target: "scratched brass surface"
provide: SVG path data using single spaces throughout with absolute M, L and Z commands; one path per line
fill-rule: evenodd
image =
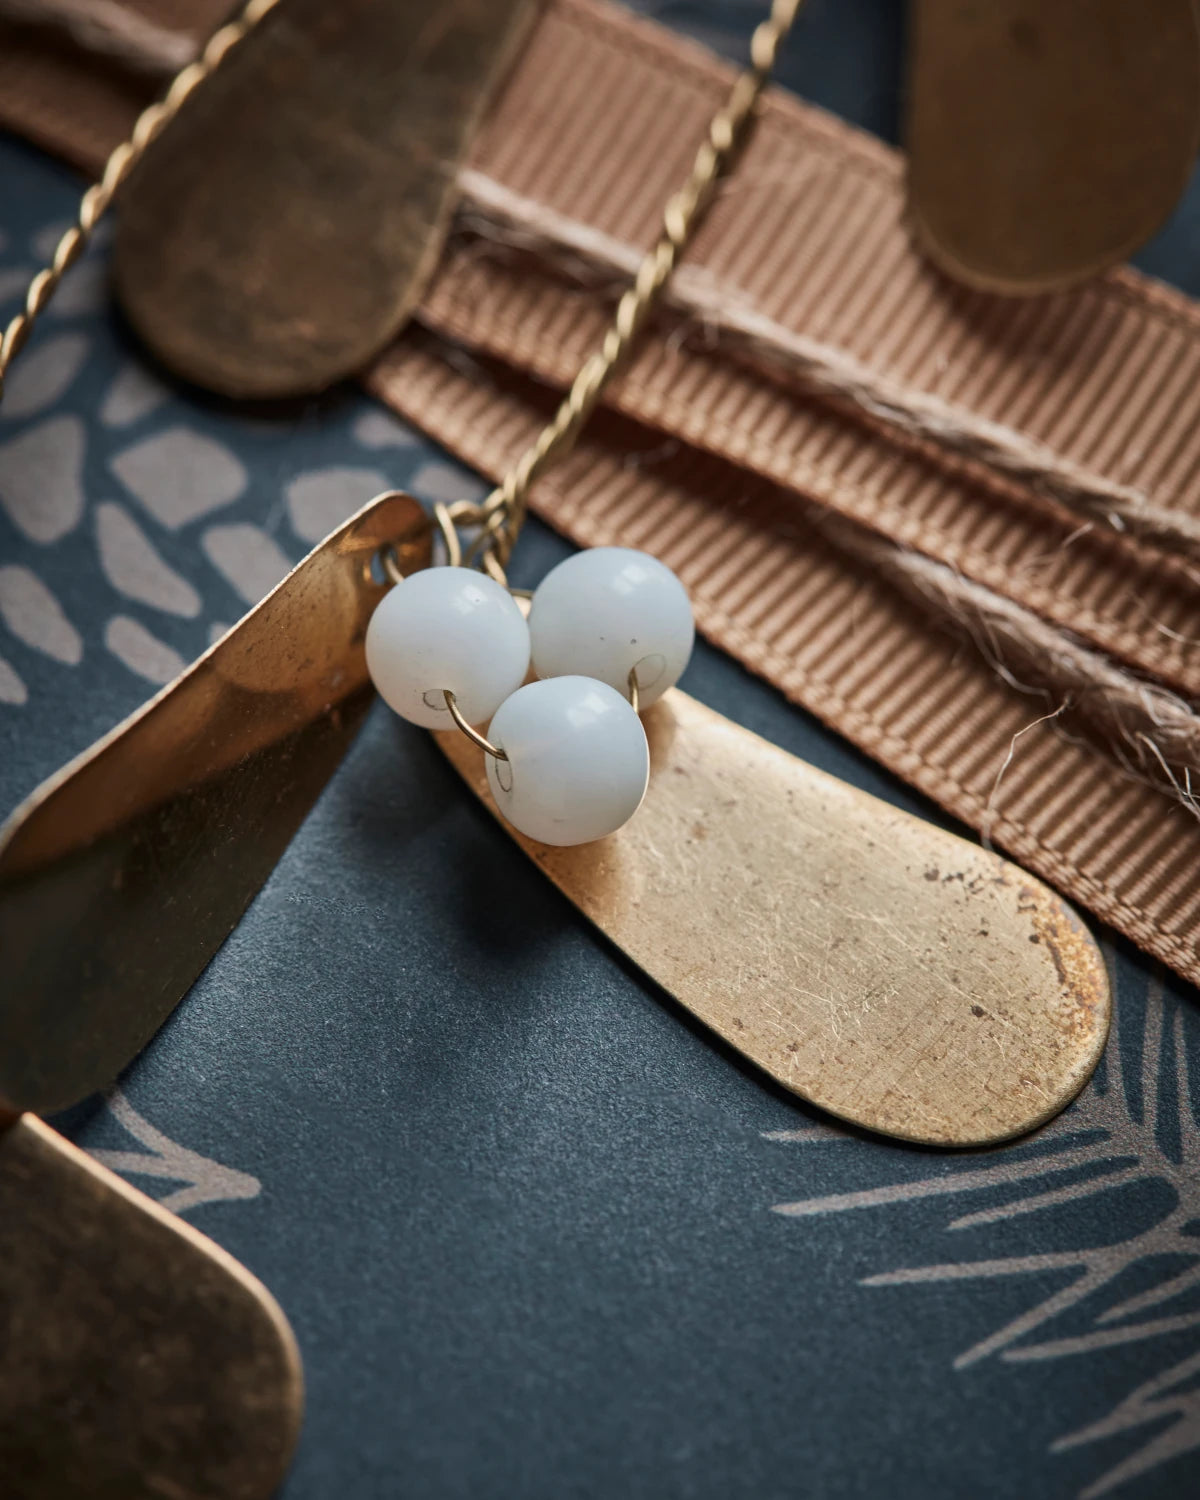
M 558 850 L 512 835 L 568 897 L 647 973 L 721 1037 L 787 1088 L 847 1121 L 903 1139 L 942 1146 L 980 1145 L 1011 1138 L 1051 1118 L 1075 1096 L 1098 1062 L 1108 1031 L 1110 1000 L 1105 966 L 1090 935 L 1061 898 L 1010 862 L 841 783 L 674 690 L 644 715 L 652 757 L 651 785 L 641 811 L 619 834 L 593 845 Z M 444 752 L 493 811 L 480 752 L 459 734 L 438 734 Z
M 71 1104 L 109 1083 L 154 1034 L 232 929 L 278 859 L 348 746 L 372 697 L 362 644 L 369 615 L 383 591 L 369 570 L 381 544 L 395 540 L 404 572 L 428 564 L 430 527 L 419 504 L 405 495 L 390 495 L 372 502 L 310 554 L 266 599 L 161 694 L 37 790 L 0 831 L 0 1106 L 45 1112 Z
M 1029 295 L 1061 288 L 1125 259 L 1160 227 L 1184 192 L 1200 142 L 1200 33 L 1192 0 L 997 0 L 968 5 L 959 0 L 914 0 L 908 86 L 909 208 L 922 247 L 950 275 L 982 290 Z
M 0 1125 L 0 1317 L 4 1354 L 0 1367 L 0 1490 L 13 1500 L 77 1500 L 88 1496 L 141 1500 L 265 1500 L 276 1491 L 296 1443 L 303 1404 L 303 1382 L 296 1343 L 282 1311 L 259 1281 L 217 1246 L 83 1154 L 33 1116 Z
M 138 332 L 169 367 L 205 387 L 237 397 L 280 397 L 315 391 L 363 367 L 399 330 L 434 267 L 452 206 L 456 172 L 487 99 L 535 12 L 532 0 L 285 0 L 226 59 L 151 148 L 122 191 L 114 263 L 118 295 Z

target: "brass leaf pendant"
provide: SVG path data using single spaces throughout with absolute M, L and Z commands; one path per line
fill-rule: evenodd
M 253 610 L 172 684 L 35 792 L 0 830 L 0 1105 L 44 1113 L 65 1107 L 108 1085 L 154 1035 L 228 935 L 276 863 L 352 740 L 373 697 L 362 644 L 370 614 L 386 589 L 373 570 L 380 548 L 391 543 L 405 573 L 429 563 L 430 525 L 418 501 L 395 493 L 375 499 L 316 548 Z
M 1075 285 L 1130 255 L 1166 221 L 1185 189 L 1200 145 L 1200 34 L 1193 0 L 1057 0 L 997 0 L 966 6 L 958 0 L 914 0 L 908 81 L 909 216 L 923 250 L 950 276 L 982 291 L 1031 296 Z
M 286 397 L 317 391 L 364 368 L 402 327 L 435 267 L 454 202 L 456 174 L 490 94 L 536 13 L 533 0 L 338 0 L 292 0 L 273 9 L 225 59 L 158 138 L 122 189 L 114 262 L 117 292 L 130 321 L 155 354 L 173 371 L 211 390 L 233 397 Z
M 119 1495 L 124 1500 L 161 1500 L 167 1496 L 237 1500 L 268 1500 L 283 1478 L 300 1430 L 304 1384 L 296 1340 L 278 1304 L 256 1277 L 205 1237 L 27 1114 L 0 1122 L 0 1321 L 5 1330 L 5 1357 L 0 1367 L 0 1467 L 6 1494 L 26 1500 Z
M 945 1147 L 979 1146 L 1010 1139 L 1061 1112 L 1091 1075 L 1104 1048 L 1111 1010 L 1106 968 L 1092 938 L 1062 898 L 1013 863 L 840 782 L 674 690 L 643 716 L 651 747 L 651 785 L 641 810 L 619 833 L 596 844 L 556 849 L 510 834 L 572 901 L 651 977 L 722 1038 L 790 1091 L 851 1123 L 901 1139 Z M 440 745 L 475 793 L 495 812 L 480 751 L 459 734 L 442 732 Z

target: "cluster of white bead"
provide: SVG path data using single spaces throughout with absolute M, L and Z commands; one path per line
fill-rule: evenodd
M 526 836 L 552 845 L 574 845 L 602 838 L 622 827 L 640 806 L 648 783 L 649 755 L 644 729 L 627 695 L 634 680 L 640 709 L 649 706 L 680 678 L 692 651 L 694 630 L 690 600 L 676 576 L 653 556 L 624 548 L 599 548 L 578 553 L 550 572 L 533 595 L 528 624 L 509 592 L 486 575 L 462 567 L 439 567 L 417 573 L 387 594 L 370 620 L 366 640 L 367 668 L 381 696 L 400 716 L 430 729 L 451 727 L 447 691 L 468 724 L 489 723 L 488 738 L 500 755 L 488 757 L 488 782 L 505 818 Z M 539 680 L 522 685 L 531 661 Z

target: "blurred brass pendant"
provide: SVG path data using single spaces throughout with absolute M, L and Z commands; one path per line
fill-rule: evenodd
M 0 1373 L 0 1470 L 4 1494 L 20 1500 L 74 1500 L 86 1496 L 120 1496 L 122 1500 L 268 1500 L 282 1480 L 299 1433 L 304 1385 L 295 1339 L 279 1306 L 257 1279 L 211 1241 L 85 1155 L 31 1115 L 0 1120 L 0 1324 L 6 1334 Z
M 571 848 L 550 848 L 507 830 L 568 897 L 652 978 L 730 1045 L 792 1092 L 851 1123 L 902 1139 L 939 1146 L 981 1146 L 1025 1133 L 1061 1111 L 1089 1078 L 1104 1048 L 1111 1009 L 1106 969 L 1094 941 L 1064 900 L 1013 863 L 839 782 L 675 690 L 644 714 L 652 766 L 649 791 L 638 815 L 609 840 Z M 481 751 L 453 730 L 437 735 L 445 754 L 494 813 Z
M 209 389 L 233 397 L 285 397 L 317 391 L 366 367 L 402 326 L 434 269 L 453 205 L 457 170 L 494 85 L 534 16 L 534 0 L 338 0 L 288 0 L 267 13 L 187 101 L 123 186 L 113 265 L 119 298 L 137 332 L 169 369 Z
M 948 275 L 984 291 L 1026 295 L 1049 292 L 1083 280 L 1126 258 L 1161 226 L 1185 189 L 1200 145 L 1200 35 L 1193 0 L 993 0 L 966 6 L 959 0 L 915 0 L 908 91 L 909 204 L 914 227 L 923 248 Z

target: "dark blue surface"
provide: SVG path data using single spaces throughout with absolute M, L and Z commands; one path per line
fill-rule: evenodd
M 464 791 L 427 738 L 378 711 L 244 922 L 113 1098 L 76 1111 L 68 1125 L 91 1151 L 144 1149 L 152 1172 L 131 1179 L 176 1206 L 265 1279 L 290 1315 L 305 1353 L 308 1419 L 286 1500 L 412 1496 L 532 1497 L 1077 1496 L 1179 1497 L 1200 1492 L 1200 1285 L 1170 1279 L 1200 1265 L 1200 1026 L 1194 994 L 1120 943 L 1104 942 L 1117 985 L 1119 1033 L 1096 1081 L 1067 1115 L 1031 1140 L 1003 1150 L 947 1156 L 866 1138 L 829 1124 L 772 1086 L 680 1012 L 586 925 Z M 0 421 L 0 497 L 14 440 L 67 413 L 86 428 L 85 515 L 54 543 L 32 541 L 0 506 L 0 654 L 25 687 L 26 702 L 0 706 L 0 801 L 6 807 L 144 698 L 151 687 L 104 643 L 118 614 L 188 658 L 243 604 L 205 552 L 213 528 L 245 523 L 296 559 L 305 549 L 286 490 L 297 477 L 351 466 L 430 493 L 448 482 L 443 459 L 416 437 L 380 447 L 368 398 L 350 390 L 281 418 L 248 417 L 171 387 L 147 413 L 119 427 L 98 416 L 133 349 L 106 305 L 82 299 L 38 334 L 44 344 L 75 330 L 88 338 L 87 361 L 47 407 Z M 810 97 L 891 136 L 897 95 L 895 6 L 813 0 L 783 72 Z M 700 646 L 684 686 L 733 718 L 887 800 L 929 814 L 918 798 L 719 654 Z M 213 438 L 246 466 L 245 491 L 176 527 L 161 523 L 120 480 L 112 462 L 141 440 L 178 427 Z M 31 238 L 73 211 L 71 174 L 16 143 L 0 142 L 0 276 L 34 261 Z M 202 602 L 194 616 L 149 604 L 106 578 L 97 557 L 96 508 L 116 502 Z M 78 663 L 56 660 L 14 581 L 13 567 L 39 578 L 83 642 Z M 748 34 L 757 6 L 660 5 L 662 18 L 716 41 Z M 1196 274 L 1194 193 L 1144 263 L 1184 284 Z M 566 547 L 534 524 L 518 548 L 515 582 L 533 582 Z

